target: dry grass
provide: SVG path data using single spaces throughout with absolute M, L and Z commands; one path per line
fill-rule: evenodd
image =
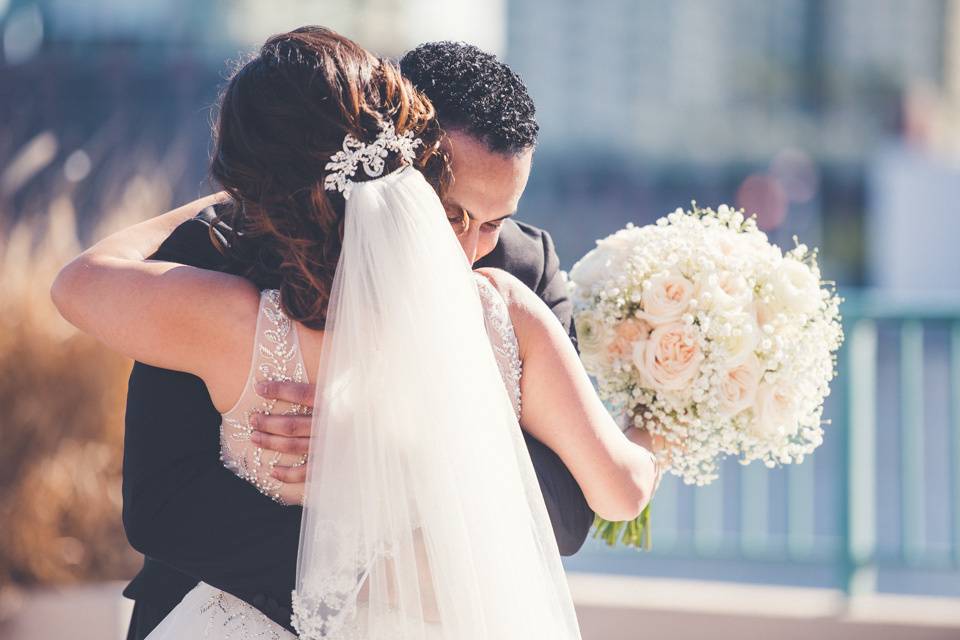
M 10 217 L 0 210 L 0 339 L 0 456 L 0 593 L 5 586 L 45 585 L 130 577 L 139 565 L 139 557 L 126 543 L 121 524 L 121 474 L 124 398 L 131 361 L 110 352 L 88 336 L 78 333 L 60 318 L 49 298 L 49 286 L 60 267 L 81 250 L 76 231 L 76 218 L 68 188 L 43 208 L 14 225 L 2 226 Z M 142 174 L 114 188 L 125 196 L 117 199 L 123 210 L 147 213 L 164 211 L 170 203 L 164 179 L 145 181 Z M 99 237 L 118 226 L 135 221 L 131 217 L 108 211 L 94 236 Z

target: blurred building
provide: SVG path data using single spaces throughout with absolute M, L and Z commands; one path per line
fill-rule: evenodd
M 768 158 L 786 146 L 804 145 L 818 157 L 849 160 L 865 153 L 880 130 L 892 126 L 899 94 L 909 82 L 943 82 L 943 26 L 947 0 L 904 2 L 896 0 L 794 0 L 706 2 L 702 0 L 649 1 L 601 0 L 590 4 L 565 2 L 562 10 L 550 0 L 510 0 L 508 11 L 508 61 L 525 77 L 538 104 L 546 146 L 561 145 L 647 153 L 660 158 L 684 158 L 716 162 Z
M 868 272 L 870 285 L 899 293 L 920 291 L 926 294 L 960 294 L 960 255 L 955 244 L 960 231 L 960 212 L 955 204 L 960 201 L 960 1 L 947 4 L 941 39 L 935 40 L 939 50 L 925 56 L 913 54 L 918 66 L 912 71 L 919 76 L 924 69 L 935 77 L 915 88 L 908 96 L 905 110 L 904 137 L 899 143 L 886 147 L 871 160 L 868 183 L 869 239 Z
M 610 232 L 628 221 L 644 223 L 693 199 L 708 206 L 726 202 L 760 214 L 761 226 L 783 245 L 792 245 L 792 235 L 824 248 L 825 270 L 842 283 L 857 284 L 869 281 L 867 230 L 871 225 L 867 179 L 873 157 L 894 140 L 911 134 L 911 95 L 946 95 L 957 69 L 956 2 L 952 0 L 798 0 L 656 1 L 599 0 L 590 4 L 541 0 L 508 0 L 507 61 L 522 74 L 536 100 L 543 133 L 535 171 L 525 197 L 523 215 L 558 232 L 557 241 L 566 265 L 590 248 L 594 237 Z
M 949 0 L 923 0 L 919 2 L 898 0 L 832 0 L 822 3 L 824 56 L 840 73 L 852 78 L 871 74 L 902 86 L 919 81 L 940 82 L 943 72 L 943 45 L 945 34 L 944 25 Z
M 49 24 L 50 38 L 57 40 L 187 43 L 212 57 L 220 56 L 238 47 L 250 47 L 271 35 L 307 24 L 318 24 L 334 28 L 380 54 L 397 55 L 422 42 L 437 39 L 467 40 L 495 52 L 502 52 L 505 32 L 502 0 L 494 0 L 481 5 L 465 0 L 450 0 L 440 3 L 418 0 L 326 0 L 320 3 L 310 0 L 283 0 L 267 3 L 254 0 L 140 0 L 133 2 L 118 0 L 44 0 L 21 5 L 38 5 Z
M 504 1 L 494 0 L 482 4 L 459 0 L 436 3 L 425 0 L 280 0 L 273 2 L 241 0 L 0 0 L 0 117 L 5 125 L 5 136 L 0 137 L 0 211 L 12 211 L 14 217 L 37 215 L 49 193 L 70 192 L 84 233 L 90 221 L 117 205 L 137 210 L 124 189 L 114 189 L 138 175 L 149 176 L 150 188 L 172 202 L 185 202 L 211 190 L 207 175 L 211 120 L 218 91 L 234 64 L 270 35 L 308 24 L 320 24 L 336 29 L 382 55 L 395 56 L 424 41 L 446 38 L 468 40 L 492 51 L 502 51 L 505 42 Z
M 717 3 L 683 0 L 668 3 L 603 0 L 589 4 L 565 2 L 563 12 L 547 0 L 512 0 L 509 4 L 508 61 L 525 77 L 537 102 L 543 130 L 543 146 L 561 145 L 649 153 L 661 158 L 704 157 L 716 160 L 752 156 L 769 142 L 768 136 L 743 136 L 739 124 L 752 120 L 769 127 L 769 113 L 798 100 L 788 83 L 773 86 L 779 77 L 786 77 L 792 69 L 802 69 L 807 59 L 808 2 L 797 0 L 759 3 L 744 1 Z
M 960 294 L 960 253 L 957 249 L 957 241 L 960 236 L 960 215 L 956 203 L 960 202 L 960 162 L 949 163 L 934 155 L 919 150 L 897 146 L 883 151 L 871 164 L 869 179 L 869 285 L 901 293 L 920 292 L 926 294 L 949 293 Z

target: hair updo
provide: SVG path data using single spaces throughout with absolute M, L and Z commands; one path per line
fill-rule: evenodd
M 411 131 L 423 141 L 414 163 L 441 197 L 449 181 L 449 161 L 441 146 L 441 133 L 432 104 L 388 61 L 377 57 L 350 40 L 324 27 L 308 26 L 269 38 L 256 56 L 233 73 L 221 97 L 215 128 L 211 176 L 234 200 L 222 218 L 232 229 L 226 246 L 210 235 L 238 272 L 262 288 L 279 288 L 284 311 L 293 319 L 318 330 L 324 327 L 333 278 L 342 246 L 345 201 L 340 193 L 324 190 L 325 165 L 340 148 L 347 133 L 367 143 L 375 139 L 382 120 L 391 119 L 398 135 Z M 393 152 L 386 160 L 385 174 L 400 167 L 401 159 Z M 359 171 L 353 180 L 367 178 Z

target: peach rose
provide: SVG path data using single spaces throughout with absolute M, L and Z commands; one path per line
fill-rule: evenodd
M 692 282 L 678 273 L 656 276 L 650 279 L 650 285 L 644 289 L 641 295 L 641 301 L 643 309 L 639 316 L 656 326 L 677 320 L 686 312 L 689 302 L 693 298 L 694 286 Z
M 624 358 L 632 355 L 634 351 L 635 345 L 638 341 L 646 341 L 652 330 L 652 326 L 645 320 L 633 318 L 628 318 L 618 323 L 614 328 L 614 335 L 609 347 L 610 354 L 616 357 Z
M 666 391 L 684 389 L 695 379 L 699 372 L 704 355 L 698 342 L 698 331 L 695 326 L 679 322 L 674 322 L 654 328 L 642 350 L 643 361 L 635 363 L 654 389 Z
M 729 369 L 722 374 L 722 380 L 718 388 L 720 404 L 719 408 L 722 414 L 731 417 L 754 405 L 759 384 L 763 373 L 759 360 L 751 353 L 743 362 Z
M 754 318 L 758 327 L 762 328 L 764 326 L 768 324 L 772 324 L 777 313 L 776 309 L 765 303 L 762 300 L 756 299 L 752 306 Z

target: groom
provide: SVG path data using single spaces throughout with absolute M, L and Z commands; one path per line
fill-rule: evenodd
M 290 630 L 290 596 L 294 583 L 301 514 L 300 507 L 284 507 L 263 497 L 254 487 L 225 468 L 219 460 L 219 417 L 201 380 L 191 375 L 135 363 L 129 380 L 123 474 L 123 522 L 131 545 L 146 556 L 143 568 L 123 593 L 136 601 L 127 639 L 144 638 L 200 580 L 242 598 Z M 444 205 L 467 256 L 478 266 L 496 266 L 510 271 L 543 298 L 569 330 L 572 312 L 551 239 L 546 232 L 511 220 L 526 184 L 538 130 L 532 101 L 519 77 L 494 57 L 466 44 L 429 43 L 407 54 L 401 62 L 402 71 L 432 99 L 449 140 L 454 181 Z M 562 555 L 573 555 L 581 546 L 594 519 L 582 492 L 557 455 L 533 437 L 524 433 Z M 213 269 L 231 269 L 210 242 L 210 234 L 223 233 L 222 225 L 211 225 L 216 212 L 208 208 L 176 229 L 153 257 Z M 264 449 L 307 453 L 310 417 L 261 417 L 256 437 Z M 274 384 L 260 394 L 271 397 L 314 399 L 311 387 Z M 303 482 L 303 468 L 278 469 L 279 478 L 287 482 Z

